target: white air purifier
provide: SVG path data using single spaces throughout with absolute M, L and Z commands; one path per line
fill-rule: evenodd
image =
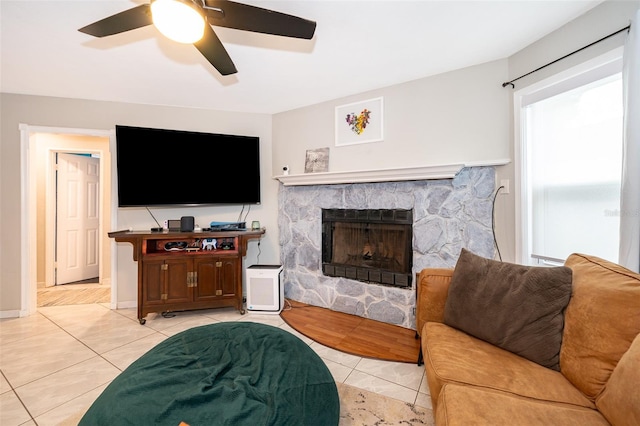
M 282 311 L 284 303 L 284 286 L 282 282 L 282 273 L 283 269 L 282 265 L 252 265 L 246 269 L 246 287 L 247 297 L 246 302 L 248 311 L 267 314 L 278 314 Z

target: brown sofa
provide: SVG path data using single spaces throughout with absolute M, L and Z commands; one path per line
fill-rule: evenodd
M 561 343 L 558 356 L 559 371 L 541 365 L 446 324 L 447 299 L 454 274 L 454 269 L 426 269 L 420 272 L 418 279 L 417 322 L 425 368 L 437 425 L 610 425 L 640 425 L 640 290 L 640 276 L 618 265 L 592 256 L 572 254 L 564 265 L 570 269 L 570 297 L 566 306 L 562 308 Z M 517 318 L 519 308 L 511 314 Z

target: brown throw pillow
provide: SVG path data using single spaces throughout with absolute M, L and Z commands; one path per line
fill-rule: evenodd
M 564 311 L 571 297 L 572 285 L 572 270 L 567 267 L 532 267 L 496 261 L 478 256 L 463 248 L 453 273 L 444 312 L 444 323 L 546 367 L 559 371 L 559 358 L 564 322 Z

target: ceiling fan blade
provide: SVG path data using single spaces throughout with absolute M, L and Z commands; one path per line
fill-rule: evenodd
M 96 37 L 104 37 L 143 27 L 152 24 L 152 19 L 149 4 L 143 4 L 95 22 L 77 30 Z
M 193 44 L 211 64 L 223 75 L 228 75 L 236 73 L 237 69 L 223 45 L 213 30 L 210 25 L 205 25 L 205 30 L 202 39 Z
M 226 0 L 205 0 L 205 6 L 203 9 L 207 15 L 209 23 L 213 25 L 255 32 L 305 39 L 311 39 L 314 34 L 316 26 L 316 22 L 294 16 L 271 10 Z M 221 13 L 214 9 L 221 9 Z

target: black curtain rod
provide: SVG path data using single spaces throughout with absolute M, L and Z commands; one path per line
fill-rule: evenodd
M 510 85 L 515 88 L 514 82 L 529 75 L 549 66 L 557 62 L 577 53 L 594 45 L 601 42 L 622 32 L 630 30 L 630 25 L 629 25 L 602 38 L 589 44 L 574 51 L 564 56 L 546 64 L 534 70 L 520 76 L 512 80 L 502 83 L 502 88 Z

